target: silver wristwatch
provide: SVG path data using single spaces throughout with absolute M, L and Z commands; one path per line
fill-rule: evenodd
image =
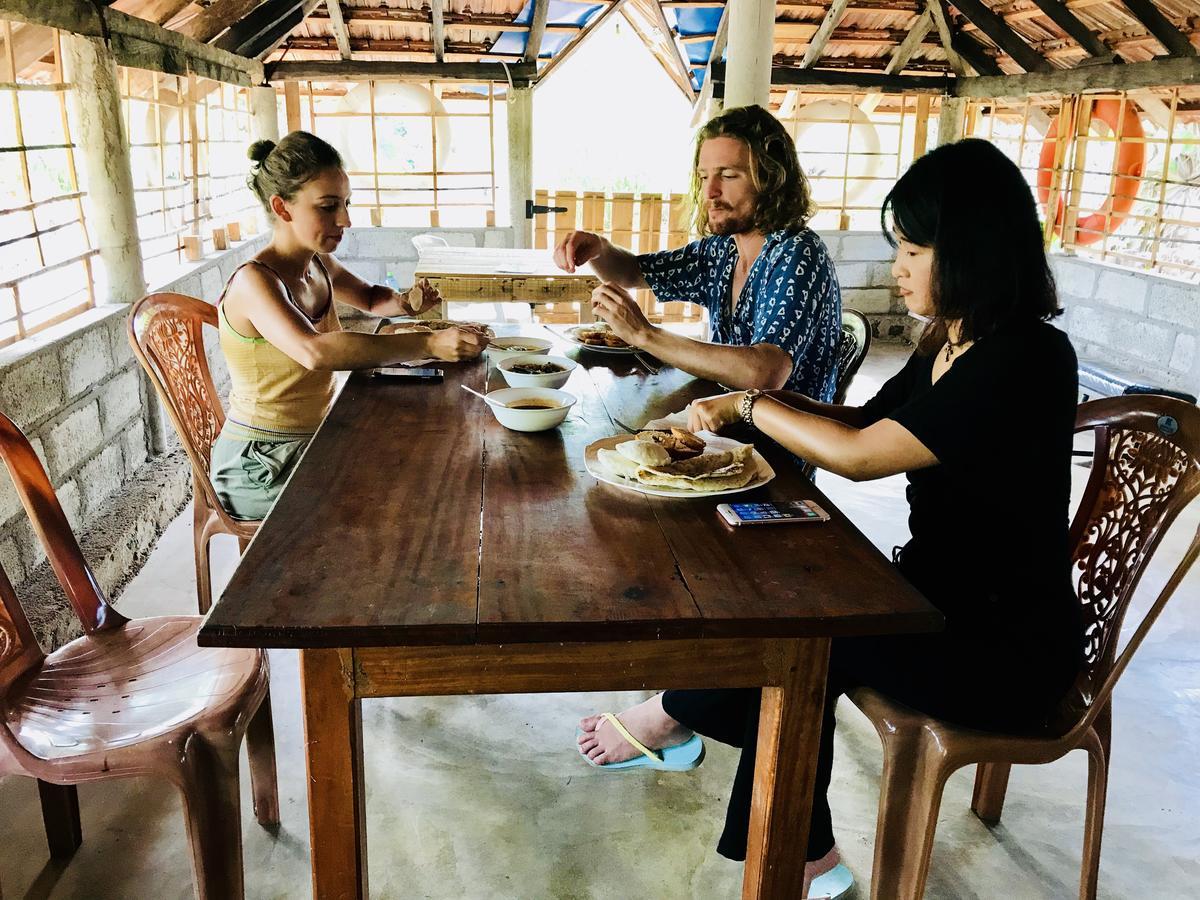
M 745 392 L 740 403 L 739 411 L 742 420 L 747 424 L 753 426 L 753 406 L 756 400 L 763 396 L 763 391 L 756 389 L 750 389 Z

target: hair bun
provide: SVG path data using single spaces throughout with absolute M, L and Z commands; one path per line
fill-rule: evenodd
M 275 142 L 268 140 L 257 140 L 250 145 L 247 154 L 250 159 L 257 163 L 263 162 L 276 147 Z

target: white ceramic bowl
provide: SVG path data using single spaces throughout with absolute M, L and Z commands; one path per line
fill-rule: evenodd
M 503 389 L 489 392 L 486 397 L 498 403 L 487 403 L 501 425 L 513 430 L 527 432 L 545 431 L 554 428 L 563 421 L 576 401 L 576 396 L 556 389 L 523 387 Z M 552 401 L 557 405 L 553 408 L 515 409 L 511 405 L 518 405 L 523 401 L 540 401 L 545 402 Z M 499 406 L 499 402 L 509 406 Z
M 501 361 L 510 357 L 530 355 L 547 355 L 552 345 L 552 341 L 540 338 L 528 337 L 500 337 L 492 340 L 486 350 L 487 356 L 494 366 Z M 510 347 L 517 347 L 521 349 L 506 349 Z
M 496 366 L 510 387 L 529 387 L 560 388 L 566 383 L 577 364 L 568 358 L 556 356 L 528 354 L 523 356 L 511 356 L 500 361 Z M 513 366 L 523 362 L 538 364 L 552 363 L 560 367 L 561 371 L 542 374 L 519 373 L 511 370 Z

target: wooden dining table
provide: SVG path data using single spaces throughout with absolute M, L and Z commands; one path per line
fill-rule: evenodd
M 201 645 L 300 649 L 307 762 L 313 887 L 318 899 L 368 896 L 361 700 L 380 697 L 697 688 L 763 688 L 751 826 L 742 897 L 795 899 L 800 893 L 831 637 L 935 631 L 942 618 L 781 449 L 760 438 L 756 443 L 775 468 L 775 479 L 738 500 L 815 500 L 833 516 L 824 524 L 731 528 L 715 514 L 719 498 L 660 498 L 599 482 L 585 470 L 584 448 L 717 390 L 669 366 L 654 373 L 631 358 L 560 346 L 580 363 L 564 388 L 579 399 L 562 426 L 540 434 L 509 431 L 459 385 L 485 389 L 489 370 L 483 361 L 446 366 L 442 384 L 402 383 L 353 373 L 201 630 Z

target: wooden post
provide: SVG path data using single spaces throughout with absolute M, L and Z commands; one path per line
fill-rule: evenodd
M 215 251 L 222 251 L 228 249 L 227 235 L 225 229 L 221 227 L 214 227 L 212 231 L 212 238 Z
M 774 50 L 775 0 L 729 0 L 729 33 L 724 104 L 725 109 L 756 104 L 768 109 L 770 92 L 772 59 Z
M 199 261 L 203 259 L 203 249 L 202 240 L 199 236 L 191 235 L 182 237 L 183 246 L 185 257 L 188 261 L 195 262 Z
M 1044 242 L 1047 247 L 1051 244 L 1055 231 L 1058 207 L 1061 197 L 1063 165 L 1071 135 L 1075 101 L 1073 97 L 1064 97 L 1061 101 L 1058 119 L 1054 159 L 1052 167 L 1050 188 L 1045 209 L 1044 234 Z
M 241 225 L 240 221 L 231 221 L 225 224 L 225 228 L 229 241 L 234 242 L 239 242 L 242 240 L 241 233 Z
M 1089 95 L 1081 95 L 1076 102 L 1074 138 L 1074 161 L 1070 171 L 1070 190 L 1064 212 L 1064 223 L 1061 237 L 1063 248 L 1075 245 L 1078 239 L 1076 232 L 1086 168 L 1087 147 L 1090 130 L 1093 100 Z M 1113 155 L 1119 147 L 1119 141 Z
M 532 246 L 532 221 L 526 218 L 526 202 L 533 198 L 532 173 L 533 152 L 532 139 L 532 89 L 527 87 L 513 88 L 509 87 L 507 100 L 508 110 L 509 194 L 510 215 L 515 248 L 528 248 Z
M 287 129 L 289 133 L 301 129 L 300 114 L 300 106 L 299 83 L 295 81 L 287 81 L 284 83 L 285 105 Z
M 941 101 L 941 109 L 939 119 L 938 146 L 958 141 L 962 136 L 963 130 L 965 109 L 967 101 L 961 98 L 943 97 Z
M 63 33 L 61 42 L 67 80 L 80 88 L 71 92 L 73 119 L 72 135 L 87 172 L 88 193 L 86 201 L 92 212 L 88 219 L 92 237 L 107 275 L 107 297 L 97 298 L 98 302 L 132 303 L 146 291 L 142 256 L 138 236 L 134 188 L 128 142 L 123 125 L 116 65 L 103 39 Z
M 931 99 L 927 94 L 917 95 L 917 105 L 914 129 L 913 160 L 920 158 L 926 151 L 928 139 L 928 122 Z

